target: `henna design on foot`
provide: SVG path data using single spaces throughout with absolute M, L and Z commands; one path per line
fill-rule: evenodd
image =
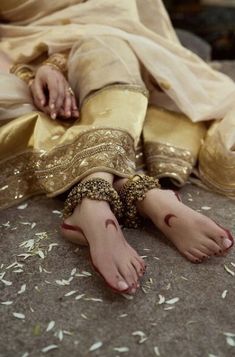
M 109 224 L 113 225 L 118 232 L 118 229 L 116 223 L 111 219 L 107 219 L 105 222 L 105 228 L 107 228 Z
M 164 219 L 164 221 L 167 226 L 171 227 L 170 223 L 170 219 L 174 217 L 176 218 L 178 217 L 173 214 L 167 214 Z

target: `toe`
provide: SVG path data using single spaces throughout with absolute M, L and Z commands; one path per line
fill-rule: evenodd
M 202 251 L 209 255 L 215 255 L 220 256 L 222 254 L 222 250 L 220 246 L 212 239 L 208 239 L 204 242 L 203 242 L 200 248 Z
M 142 277 L 144 273 L 142 266 L 139 261 L 139 260 L 135 258 L 137 257 L 133 257 L 132 262 L 131 260 L 132 265 L 134 268 L 138 276 L 138 277 Z
M 204 252 L 200 249 L 196 248 L 191 248 L 190 253 L 194 255 L 195 257 L 201 261 L 206 260 L 204 259 L 209 258 L 209 255 Z
M 200 263 L 203 261 L 199 259 L 198 258 L 188 251 L 187 251 L 182 254 L 190 261 L 194 263 Z
M 119 270 L 120 275 L 123 276 L 124 279 L 127 283 L 129 287 L 129 292 L 134 294 L 137 288 L 137 284 L 136 273 L 135 274 L 133 273 L 134 269 L 133 267 L 129 267 L 127 264 L 125 267 L 120 267 Z

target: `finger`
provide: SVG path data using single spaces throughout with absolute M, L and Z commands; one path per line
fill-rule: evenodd
M 55 104 L 55 111 L 57 116 L 58 116 L 61 109 L 63 109 L 64 99 L 65 99 L 66 91 L 65 83 L 59 79 L 57 82 L 57 98 Z
M 72 100 L 71 96 L 72 97 L 68 89 L 69 88 L 67 88 L 64 104 L 64 108 L 65 116 L 68 117 L 66 118 L 71 117 L 72 107 Z
M 48 85 L 49 97 L 49 107 L 51 112 L 51 116 L 54 120 L 56 118 L 56 114 L 55 105 L 57 98 L 58 94 L 57 87 L 57 82 L 54 78 L 50 78 L 50 79 L 47 84 Z
M 31 87 L 32 92 L 33 94 L 34 100 L 37 100 L 37 102 L 40 102 L 40 105 L 43 106 L 46 104 L 46 97 L 44 93 L 43 83 L 35 78 Z
M 79 116 L 79 112 L 77 107 L 75 95 L 74 97 L 73 95 L 71 99 L 72 103 L 72 110 L 73 116 L 78 118 Z

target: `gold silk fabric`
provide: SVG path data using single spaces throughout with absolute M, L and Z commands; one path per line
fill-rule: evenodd
M 68 51 L 68 80 L 80 105 L 81 118 L 76 121 L 53 120 L 35 109 L 30 91 L 26 84 L 11 74 L 0 71 L 0 168 L 1 172 L 0 191 L 0 208 L 7 207 L 33 195 L 41 193 L 54 196 L 65 191 L 88 174 L 99 171 L 110 172 L 123 178 L 135 172 L 135 160 L 138 168 L 145 169 L 152 175 L 159 178 L 169 178 L 179 185 L 185 184 L 199 158 L 199 176 L 208 187 L 231 198 L 235 198 L 235 148 L 235 85 L 232 80 L 211 68 L 197 56 L 181 46 L 161 0 L 89 0 L 85 1 L 73 0 L 44 1 L 32 0 L 11 1 L 2 0 L 0 4 L 0 17 L 4 22 L 0 27 L 1 36 L 0 49 L 15 63 L 25 63 L 35 66 L 50 54 Z M 212 119 L 214 124 L 206 134 Z

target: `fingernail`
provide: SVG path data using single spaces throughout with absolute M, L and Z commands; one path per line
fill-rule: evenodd
M 40 104 L 43 106 L 44 106 L 44 100 L 41 100 Z
M 118 287 L 121 291 L 124 290 L 128 289 L 129 287 L 127 283 L 123 281 L 119 281 L 118 283 Z
M 71 112 L 69 111 L 65 114 L 67 114 L 67 116 L 71 116 Z
M 232 243 L 231 240 L 227 239 L 226 238 L 223 242 L 224 247 L 227 248 L 231 247 Z
M 56 114 L 54 112 L 51 116 L 51 117 L 54 121 L 56 118 Z
M 54 109 L 55 107 L 54 103 L 53 105 L 52 103 L 50 106 L 50 109 Z

